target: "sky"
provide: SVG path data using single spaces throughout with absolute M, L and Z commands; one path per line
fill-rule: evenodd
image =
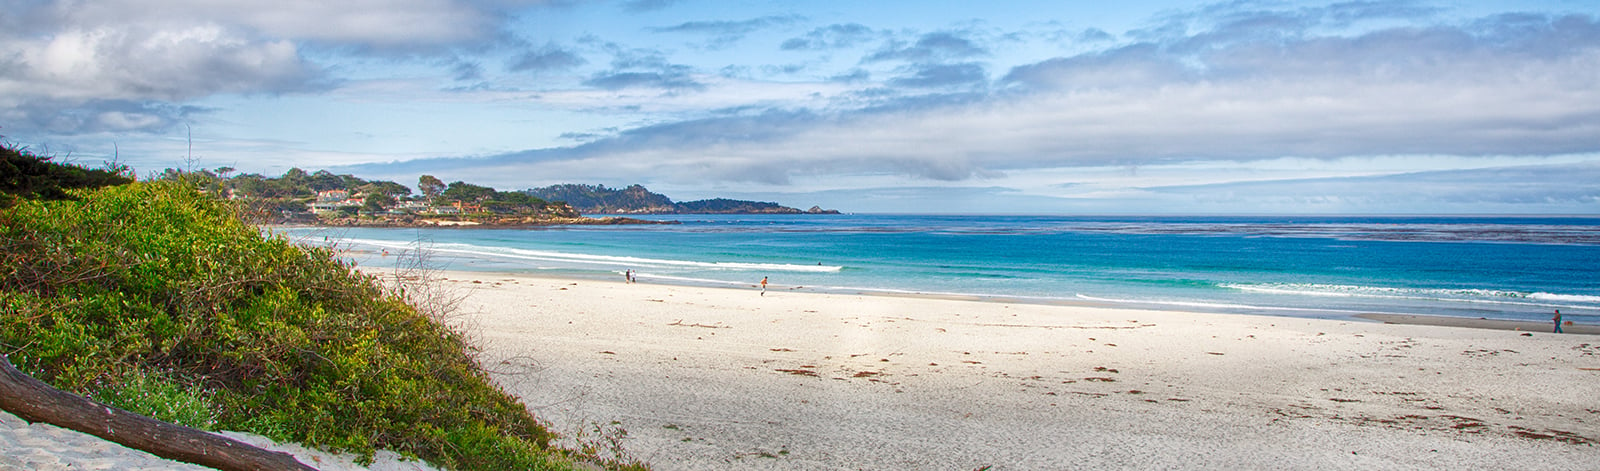
M 1159 214 L 1600 214 L 1600 2 L 1589 0 L 1441 2 L 1152 1 L 512 0 L 0 0 L 0 135 L 8 142 L 91 167 L 112 160 L 147 176 L 168 168 L 227 168 L 274 177 L 297 167 L 415 185 L 420 174 L 512 190 L 564 183 L 645 186 L 679 201 L 725 197 L 862 213 Z

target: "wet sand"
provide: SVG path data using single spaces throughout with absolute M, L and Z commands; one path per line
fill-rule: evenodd
M 1553 333 L 1554 324 L 1549 322 L 1537 322 L 1463 318 L 1439 316 L 1380 314 L 1362 314 L 1354 317 L 1393 324 L 1400 324 L 1488 329 L 1544 333 Z M 1566 334 L 1600 335 L 1600 326 L 1587 325 L 1565 324 L 1562 331 Z

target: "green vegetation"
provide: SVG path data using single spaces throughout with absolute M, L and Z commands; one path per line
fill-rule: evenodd
M 676 203 L 664 195 L 651 192 L 639 184 L 620 189 L 609 188 L 600 185 L 561 184 L 524 191 L 542 199 L 564 201 L 583 213 L 615 214 L 837 214 L 837 211 L 814 208 L 804 211 L 770 202 L 760 202 L 720 198 Z
M 71 165 L 61 165 L 54 162 L 52 157 L 35 154 L 22 147 L 0 144 L 0 209 L 9 206 L 19 199 L 68 199 L 67 190 L 125 184 L 132 180 L 125 175 L 127 169 L 123 167 L 93 170 Z
M 418 187 L 423 194 L 415 196 L 409 187 L 392 181 L 369 181 L 350 175 L 337 175 L 325 170 L 309 173 L 295 167 L 280 177 L 268 177 L 257 174 L 230 175 L 234 169 L 224 167 L 213 170 L 183 171 L 168 169 L 158 176 L 157 180 L 182 181 L 196 185 L 206 193 L 241 202 L 251 220 L 272 223 L 398 224 L 414 222 L 418 216 L 469 220 L 514 217 L 529 220 L 579 217 L 578 213 L 564 203 L 547 201 L 521 192 L 499 192 L 494 189 L 458 181 L 447 185 L 432 175 L 420 176 Z
M 409 187 L 390 181 L 369 181 L 350 175 L 337 175 L 322 169 L 313 173 L 295 168 L 276 178 L 253 174 L 230 176 L 232 168 L 186 172 L 168 169 L 156 178 L 168 181 L 184 181 L 198 186 L 206 193 L 241 202 L 249 219 L 266 223 L 298 223 L 340 225 L 429 225 L 428 221 L 449 220 L 495 225 L 517 225 L 569 223 L 583 213 L 602 214 L 838 214 L 818 207 L 804 211 L 770 202 L 758 202 L 720 198 L 677 203 L 638 184 L 616 190 L 599 185 L 564 184 L 528 190 L 502 192 L 490 187 L 458 181 L 447 184 L 432 175 L 420 175 L 416 186 L 421 194 L 415 196 Z
M 757 213 L 788 214 L 801 213 L 798 209 L 785 207 L 771 202 L 758 202 L 719 198 L 715 199 L 702 200 L 678 203 L 680 212 L 702 214 Z
M 370 456 L 377 449 L 391 450 L 453 469 L 570 469 L 574 461 L 596 461 L 593 455 L 551 447 L 552 434 L 521 404 L 490 382 L 460 333 L 446 326 L 436 313 L 417 309 L 406 289 L 387 289 L 324 249 L 301 247 L 243 222 L 236 205 L 201 193 L 211 179 L 174 174 L 163 180 L 65 192 L 71 200 L 22 199 L 0 212 L 0 348 L 20 369 L 61 389 L 89 395 L 134 411 L 204 429 L 245 431 L 322 448 Z
M 561 184 L 547 187 L 525 190 L 528 194 L 545 199 L 564 201 L 585 213 L 670 213 L 676 211 L 674 203 L 666 196 L 651 192 L 641 185 L 634 185 L 621 189 L 608 188 L 602 185 Z
M 94 399 L 125 410 L 166 422 L 204 430 L 214 430 L 217 422 L 218 410 L 205 390 L 198 387 L 179 385 L 176 381 L 151 373 L 125 375 L 120 382 L 108 385 L 96 385 Z

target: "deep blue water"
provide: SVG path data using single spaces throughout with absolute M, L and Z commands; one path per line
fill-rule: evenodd
M 1339 318 L 1365 312 L 1407 313 L 1547 321 L 1553 308 L 1577 323 L 1600 324 L 1600 218 L 1390 217 L 1073 217 L 862 215 L 718 216 L 682 215 L 656 218 L 683 221 L 678 225 L 580 227 L 525 229 L 283 229 L 288 236 L 319 244 L 325 235 L 341 241 L 358 263 L 378 266 L 397 259 L 376 254 L 426 251 L 433 263 L 445 269 L 555 273 L 563 276 L 620 278 L 623 270 L 635 270 L 642 282 L 748 286 L 768 276 L 774 289 L 840 292 L 898 292 L 984 296 L 1036 302 L 1107 303 L 1140 307 Z

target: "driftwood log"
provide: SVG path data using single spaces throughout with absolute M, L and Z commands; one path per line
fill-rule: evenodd
M 265 450 L 233 439 L 184 426 L 163 422 L 102 404 L 78 395 L 59 390 L 16 369 L 5 355 L 0 354 L 0 407 L 30 422 L 42 422 L 92 435 L 164 458 L 228 471 L 241 470 L 317 470 L 296 460 L 292 455 Z

